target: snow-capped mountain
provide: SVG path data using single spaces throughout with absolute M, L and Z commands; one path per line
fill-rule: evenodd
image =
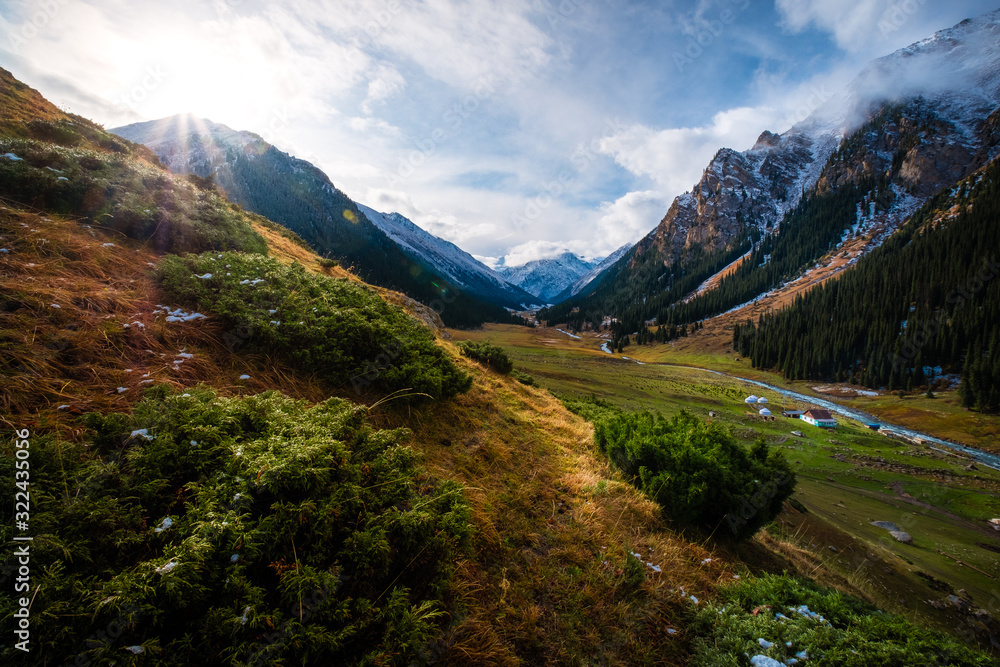
M 877 227 L 885 238 L 931 195 L 958 181 L 996 156 L 1000 145 L 1000 14 L 998 10 L 964 22 L 870 63 L 844 92 L 825 101 L 806 118 L 780 135 L 765 130 L 750 150 L 719 149 L 693 190 L 677 197 L 658 226 L 632 248 L 629 261 L 616 267 L 615 285 L 627 285 L 634 267 L 659 263 L 669 266 L 725 249 L 752 230 L 757 236 L 776 233 L 784 216 L 807 194 L 820 195 L 850 185 L 866 188 L 865 210 L 859 209 L 857 230 Z
M 506 280 L 539 297 L 548 303 L 555 303 L 555 298 L 586 274 L 596 267 L 597 262 L 589 262 L 570 252 L 565 252 L 555 257 L 531 261 L 523 265 L 514 267 L 501 266 L 495 270 Z
M 617 249 L 594 266 L 591 270 L 584 274 L 562 292 L 553 299 L 553 303 L 558 303 L 579 294 L 585 287 L 591 283 L 630 251 L 632 247 L 630 244 L 626 244 Z
M 454 244 L 430 234 L 399 213 L 381 213 L 369 207 L 359 204 L 358 208 L 375 226 L 381 230 L 412 258 L 432 268 L 456 285 L 491 302 L 520 310 L 544 305 L 537 296 L 509 282 Z

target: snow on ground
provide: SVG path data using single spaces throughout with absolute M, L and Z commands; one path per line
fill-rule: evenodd
M 188 322 L 200 319 L 204 319 L 208 316 L 200 313 L 189 313 L 180 308 L 171 310 L 168 306 L 161 305 L 157 305 L 153 312 L 155 314 L 167 314 L 166 322 Z
M 758 302 L 769 296 L 772 292 L 766 292 L 762 294 L 749 301 L 739 305 L 724 312 L 723 315 L 732 313 Z
M 609 354 L 614 354 L 612 350 L 608 348 L 608 343 L 604 342 L 601 347 L 601 350 Z

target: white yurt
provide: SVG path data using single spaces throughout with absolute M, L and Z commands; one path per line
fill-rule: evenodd
M 745 399 L 745 403 L 750 404 L 755 403 L 758 401 L 758 397 L 751 395 Z
M 764 397 L 760 397 L 756 400 L 758 404 L 765 404 L 769 403 L 768 399 Z
M 766 408 L 762 408 L 759 412 L 760 415 L 765 417 L 770 416 L 771 416 L 771 414 L 770 410 Z

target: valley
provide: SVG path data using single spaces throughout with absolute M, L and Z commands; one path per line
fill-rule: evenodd
M 113 50 L 87 36 L 86 68 L 65 64 L 89 23 L 68 6 L 45 20 L 66 26 L 0 52 L 0 486 L 8 508 L 0 573 L 0 623 L 22 641 L 0 644 L 3 665 L 470 665 L 690 665 L 694 667 L 989 667 L 1000 657 L 1000 76 L 1000 9 L 962 20 L 928 2 L 903 33 L 853 51 L 814 18 L 794 22 L 789 3 L 718 15 L 725 39 L 686 61 L 661 49 L 699 29 L 705 2 L 656 10 L 561 3 L 558 21 L 520 3 L 396 3 L 373 24 L 370 9 L 291 3 L 211 3 L 216 17 L 188 7 L 158 28 L 128 28 L 145 10 L 101 18 Z M 138 88 L 100 58 L 143 52 L 172 33 L 170 80 Z M 802 80 L 767 73 L 777 64 L 746 36 L 764 35 Z M 839 85 L 780 120 L 812 82 Z M 67 74 L 44 73 L 29 60 L 60 64 Z M 106 97 L 117 84 L 132 92 L 113 105 Z M 61 44 L 42 60 L 38 44 Z M 22 19 L 28 1 L 9 0 Z
M 556 395 L 564 398 L 593 396 L 626 409 L 673 414 L 683 410 L 722 425 L 748 444 L 760 435 L 786 455 L 800 481 L 792 498 L 809 510 L 805 514 L 788 505 L 770 534 L 816 556 L 815 569 L 828 569 L 849 580 L 886 608 L 943 628 L 960 630 L 975 621 L 948 601 L 947 595 L 964 589 L 973 599 L 972 606 L 996 607 L 1000 534 L 987 522 L 1000 513 L 1000 472 L 956 452 L 877 434 L 857 420 L 838 417 L 838 428 L 830 432 L 781 415 L 781 410 L 804 410 L 810 405 L 740 381 L 736 375 L 887 417 L 900 413 L 889 406 L 899 398 L 884 396 L 837 399 L 811 388 L 818 383 L 788 382 L 777 375 L 748 368 L 745 361 L 717 351 L 709 323 L 703 330 L 671 345 L 628 346 L 623 355 L 601 352 L 602 337 L 583 332 L 577 340 L 554 329 L 488 325 L 478 332 L 451 331 L 456 339 L 487 340 L 506 348 L 516 363 Z M 907 424 L 945 438 L 952 431 L 936 432 L 940 411 L 960 412 L 954 392 L 939 392 L 936 399 L 906 398 Z M 749 410 L 742 400 L 751 393 L 767 397 L 776 420 L 768 422 Z M 913 544 L 900 543 L 871 521 L 891 521 L 913 537 Z M 996 440 L 987 435 L 970 444 L 996 448 Z M 979 417 L 997 428 L 996 418 Z M 767 534 L 757 540 L 770 543 Z M 706 369 L 728 374 L 709 374 Z

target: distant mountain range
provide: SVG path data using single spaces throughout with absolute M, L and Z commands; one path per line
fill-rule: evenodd
M 570 252 L 565 252 L 555 257 L 530 261 L 523 265 L 512 267 L 503 266 L 497 267 L 496 272 L 508 281 L 539 297 L 546 303 L 556 303 L 558 297 L 583 276 L 588 274 L 597 266 L 598 262 L 589 262 Z
M 545 305 L 538 295 L 509 281 L 452 243 L 439 238 L 424 230 L 399 213 L 381 213 L 367 206 L 359 205 L 360 211 L 412 258 L 442 275 L 454 284 L 488 301 L 519 310 L 524 310 Z
M 348 196 L 338 189 L 322 171 L 310 163 L 278 150 L 254 133 L 234 130 L 224 125 L 189 115 L 180 115 L 111 129 L 115 134 L 148 147 L 175 173 L 209 178 L 233 201 L 294 231 L 322 255 L 340 260 L 368 282 L 401 291 L 426 304 L 438 302 L 448 305 L 440 312 L 445 323 L 454 326 L 476 326 L 485 321 L 508 321 L 510 316 L 503 306 L 519 307 L 526 296 L 511 288 L 506 294 L 500 285 L 488 298 L 482 291 L 463 290 L 464 284 L 453 282 L 437 271 L 432 260 L 423 260 L 408 253 L 368 218 Z

